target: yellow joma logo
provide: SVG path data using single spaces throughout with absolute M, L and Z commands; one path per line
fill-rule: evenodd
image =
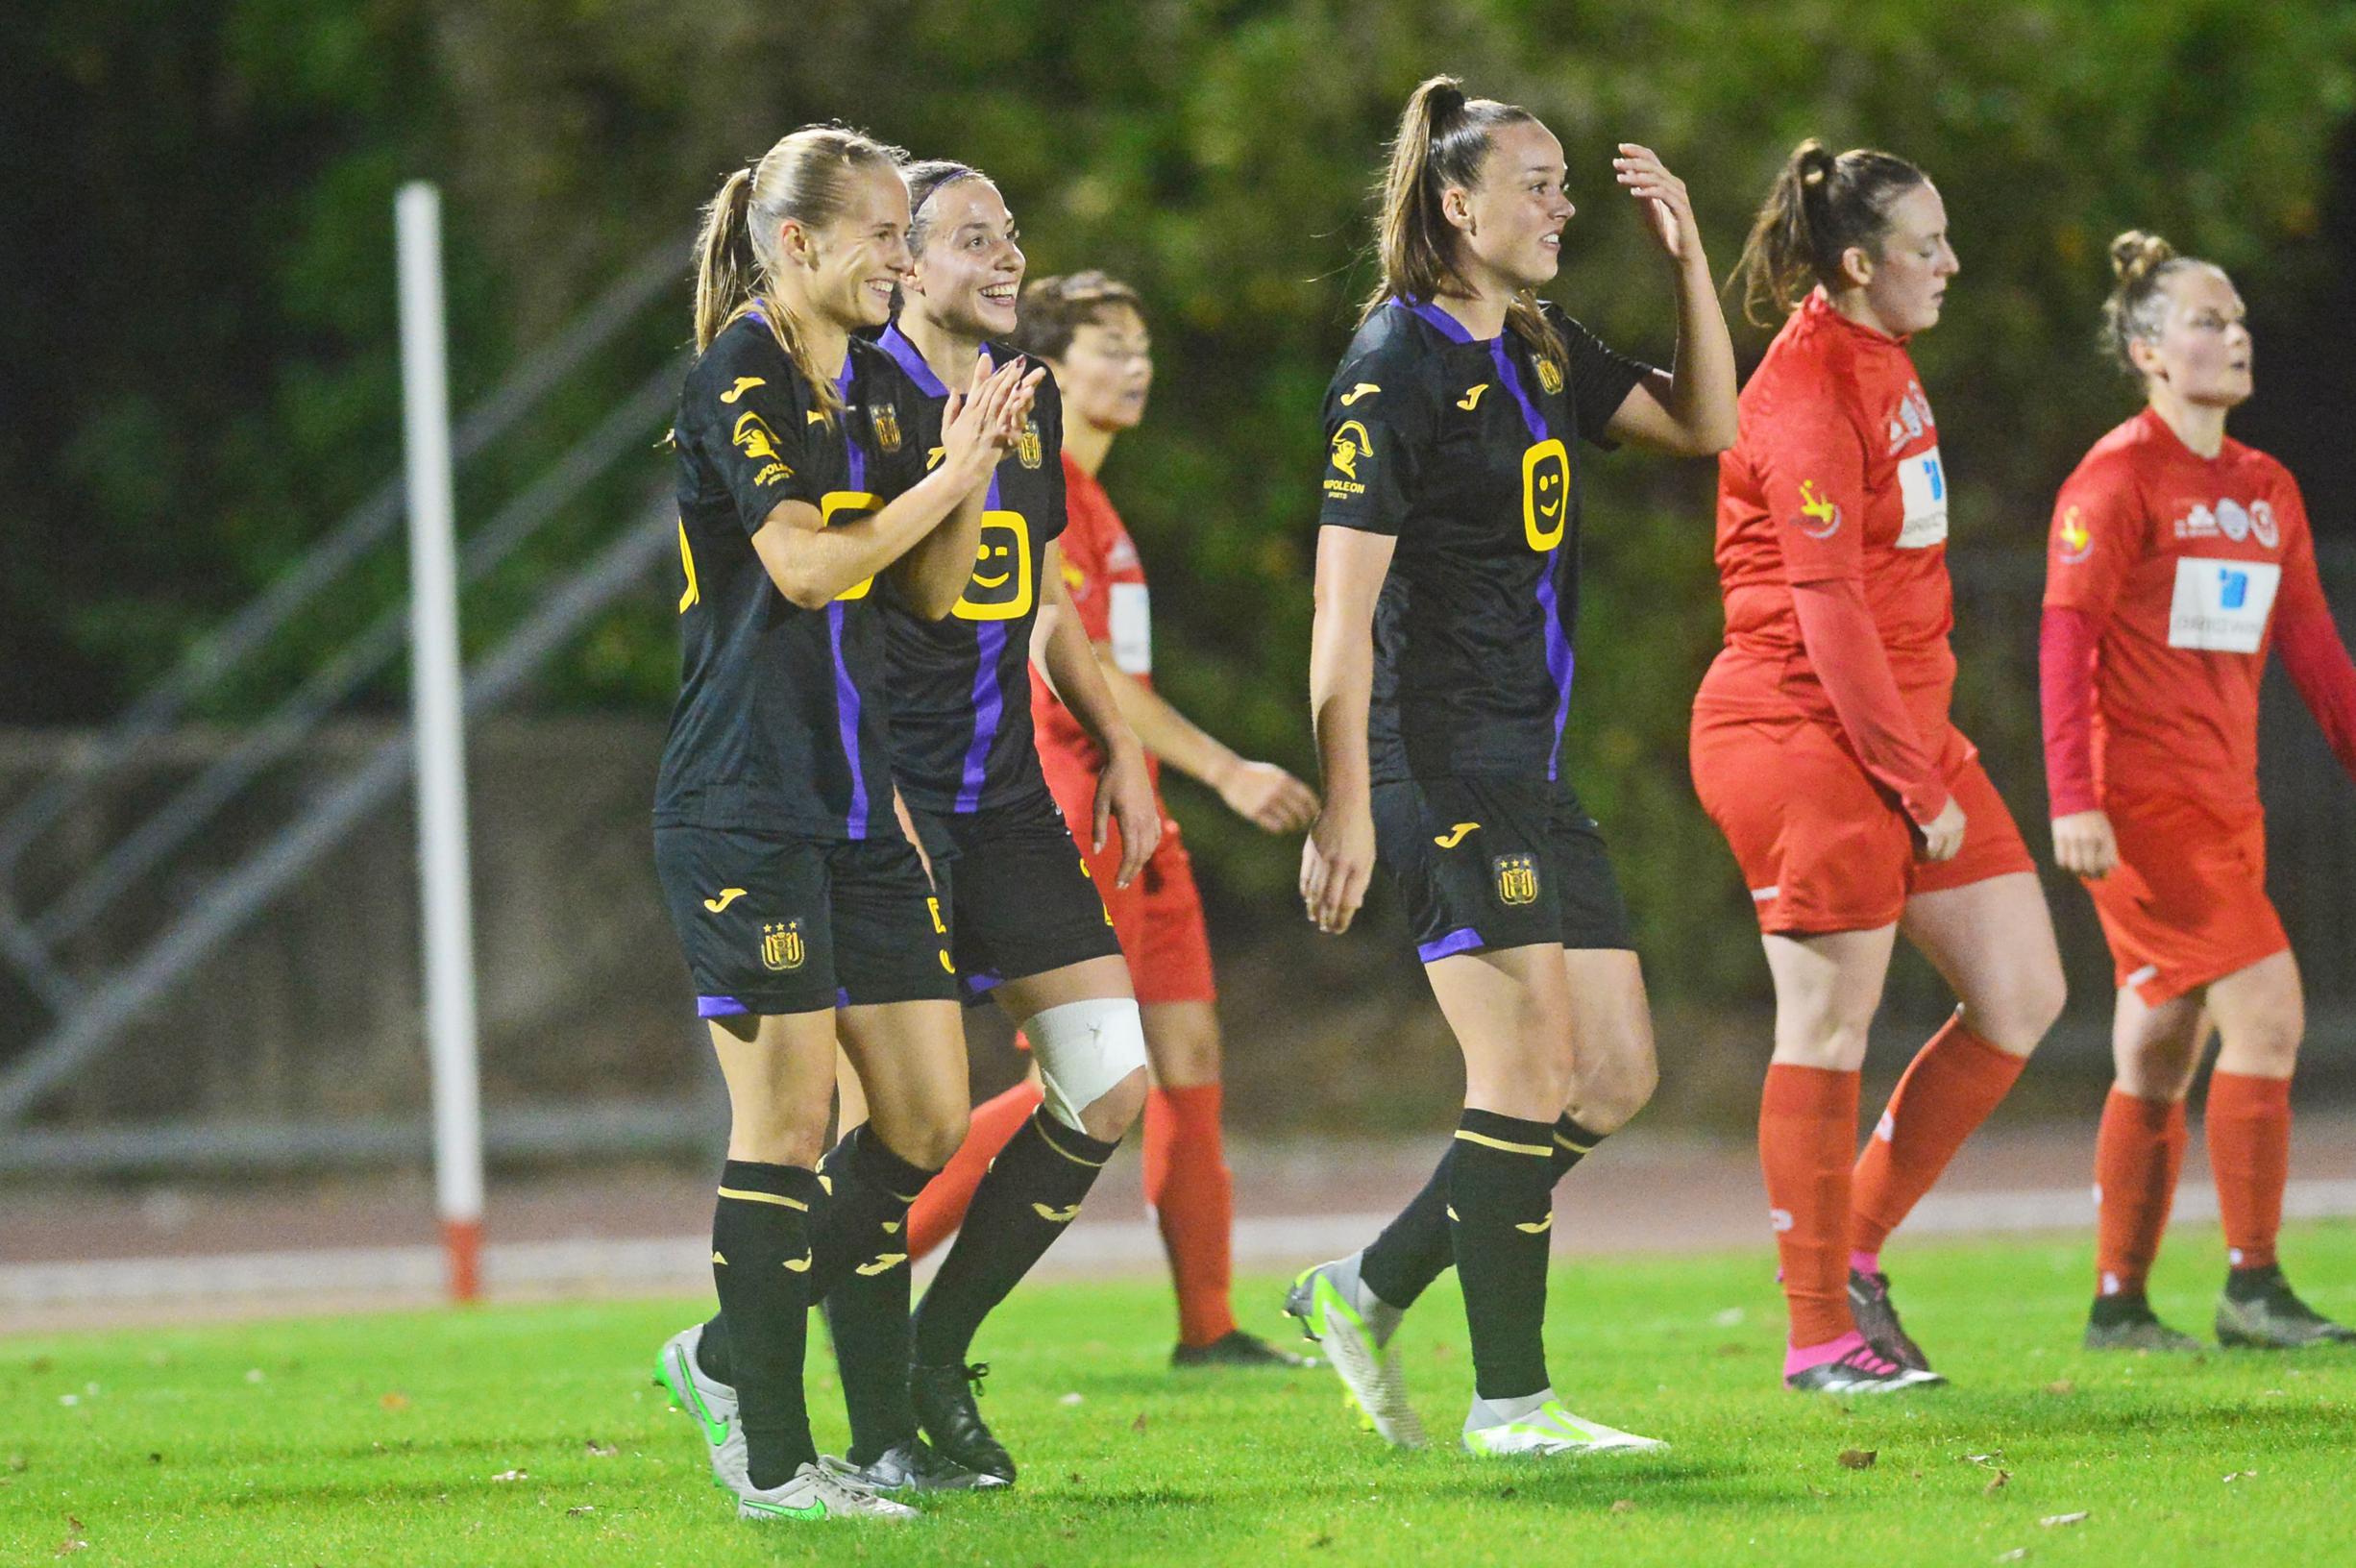
M 807 1252 L 798 1259 L 791 1259 L 783 1261 L 783 1265 L 787 1270 L 798 1273 L 808 1272 L 812 1265 L 812 1256 Z
M 723 404 L 734 405 L 748 389 L 767 384 L 765 379 L 756 377 L 741 377 L 736 379 L 730 390 L 722 394 L 719 400 Z
M 1434 837 L 1435 844 L 1443 848 L 1455 848 L 1470 831 L 1478 830 L 1481 824 L 1476 821 L 1463 821 L 1454 824 L 1448 834 Z
M 1350 406 L 1366 396 L 1381 391 L 1378 383 L 1360 382 L 1355 384 L 1351 391 L 1342 395 L 1338 401 L 1343 406 Z
M 906 1262 L 907 1254 L 881 1254 L 871 1262 L 856 1265 L 855 1272 L 862 1276 L 871 1277 L 887 1271 L 897 1264 Z
M 1550 1213 L 1542 1222 L 1530 1223 L 1516 1222 L 1515 1229 L 1520 1232 L 1531 1235 L 1542 1235 L 1549 1231 L 1554 1223 L 1554 1215 Z
M 1488 388 L 1491 383 L 1485 382 L 1475 385 L 1461 398 L 1456 401 L 1456 407 L 1469 411 L 1475 410 L 1482 396 Z
M 1080 1205 L 1076 1203 L 1059 1211 L 1043 1204 L 1034 1202 L 1032 1208 L 1039 1216 L 1052 1223 L 1067 1223 L 1073 1219 L 1080 1211 Z
M 806 412 L 806 424 L 822 424 L 825 422 L 825 414 L 821 410 L 812 409 Z
M 735 900 L 745 895 L 747 890 L 735 887 L 723 888 L 718 897 L 703 899 L 703 906 L 709 912 L 717 914 L 724 911 Z

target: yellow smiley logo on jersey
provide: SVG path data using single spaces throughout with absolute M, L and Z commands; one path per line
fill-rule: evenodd
M 1525 535 L 1528 545 L 1534 552 L 1549 553 L 1560 544 L 1566 531 L 1570 470 L 1567 450 L 1559 438 L 1550 438 L 1527 448 L 1523 461 Z
M 1018 618 L 1032 607 L 1034 595 L 1029 533 L 1026 520 L 1018 512 L 1000 509 L 984 512 L 974 567 L 966 589 L 951 612 L 956 618 L 970 621 L 999 621 Z

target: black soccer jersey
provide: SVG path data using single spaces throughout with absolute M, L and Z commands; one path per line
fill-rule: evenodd
M 1328 453 L 1319 523 L 1395 536 L 1397 547 L 1376 607 L 1369 735 L 1371 777 L 1379 781 L 1445 774 L 1555 778 L 1573 678 L 1581 519 L 1574 445 L 1581 437 L 1606 447 L 1605 427 L 1647 367 L 1608 349 L 1575 320 L 1545 307 L 1568 348 L 1567 365 L 1534 354 L 1516 332 L 1478 341 L 1454 317 L 1429 304 L 1394 300 L 1365 320 L 1340 364 L 1324 404 Z
M 1052 378 L 1043 379 L 1018 447 L 1003 457 L 991 480 L 976 562 L 966 591 L 947 618 L 928 623 L 894 605 L 885 610 L 893 698 L 893 741 L 896 777 L 911 806 L 937 813 L 968 813 L 1046 792 L 1034 740 L 1026 660 L 1041 592 L 1043 550 L 1066 526 L 1060 402 Z M 879 341 L 915 387 L 912 441 L 927 459 L 941 442 L 947 389 L 895 324 Z M 992 348 L 993 363 L 1005 363 L 1009 352 Z
M 840 840 L 899 833 L 892 809 L 885 631 L 870 578 L 819 610 L 799 609 L 775 588 L 749 541 L 781 501 L 805 501 L 832 525 L 870 515 L 921 476 L 923 459 L 910 429 L 912 396 L 896 365 L 875 346 L 853 338 L 838 387 L 847 408 L 828 423 L 811 387 L 757 314 L 728 325 L 688 372 L 675 419 L 683 679 L 657 781 L 656 822 L 759 829 Z

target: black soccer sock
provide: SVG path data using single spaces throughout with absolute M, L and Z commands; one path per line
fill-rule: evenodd
M 818 1170 L 830 1188 L 828 1213 L 815 1241 L 814 1289 L 821 1294 L 841 1377 L 853 1438 L 848 1458 L 855 1463 L 871 1463 L 893 1446 L 915 1436 L 917 1428 L 908 1389 L 910 1285 L 906 1225 L 909 1205 L 933 1174 L 895 1155 L 869 1124 L 861 1124 L 822 1159 Z
M 808 1422 L 802 1381 L 808 1312 L 812 1233 L 827 1203 L 817 1174 L 806 1168 L 730 1160 L 724 1166 L 713 1224 L 714 1275 L 727 1334 L 730 1368 L 747 1442 L 750 1482 L 758 1488 L 778 1485 L 817 1456 Z
M 1542 1337 L 1551 1229 L 1552 1140 L 1550 1124 L 1468 1108 L 1461 1115 L 1448 1170 L 1451 1227 L 1471 1340 L 1478 1396 L 1487 1400 L 1520 1399 L 1548 1387 Z
M 957 1237 L 915 1317 L 917 1361 L 929 1367 L 963 1362 L 980 1324 L 1067 1228 L 1117 1142 L 1100 1141 L 1053 1118 L 1043 1110 L 1035 1113 L 998 1153 L 977 1188 Z
M 1403 1310 L 1412 1305 L 1426 1287 L 1455 1261 L 1447 1213 L 1450 1163 L 1459 1143 L 1453 1139 L 1427 1184 L 1362 1255 L 1360 1278 L 1382 1302 Z M 1552 1180 L 1557 1183 L 1604 1139 L 1565 1115 L 1555 1122 L 1550 1142 Z

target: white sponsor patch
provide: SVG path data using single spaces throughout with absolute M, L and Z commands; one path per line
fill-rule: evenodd
M 1948 536 L 1948 499 L 1946 478 L 1939 451 L 1935 445 L 1927 451 L 1900 460 L 1898 465 L 1903 504 L 1903 520 L 1896 547 L 1902 549 L 1925 549 L 1943 544 Z
M 2242 653 L 2257 653 L 2263 640 L 2282 572 L 2279 565 L 2265 562 L 2185 556 L 2178 559 L 2169 629 L 2169 645 L 2175 648 Z
M 1110 589 L 1108 614 L 1112 647 L 1116 667 L 1125 674 L 1136 675 L 1149 674 L 1152 667 L 1148 586 L 1139 583 L 1112 583 Z

